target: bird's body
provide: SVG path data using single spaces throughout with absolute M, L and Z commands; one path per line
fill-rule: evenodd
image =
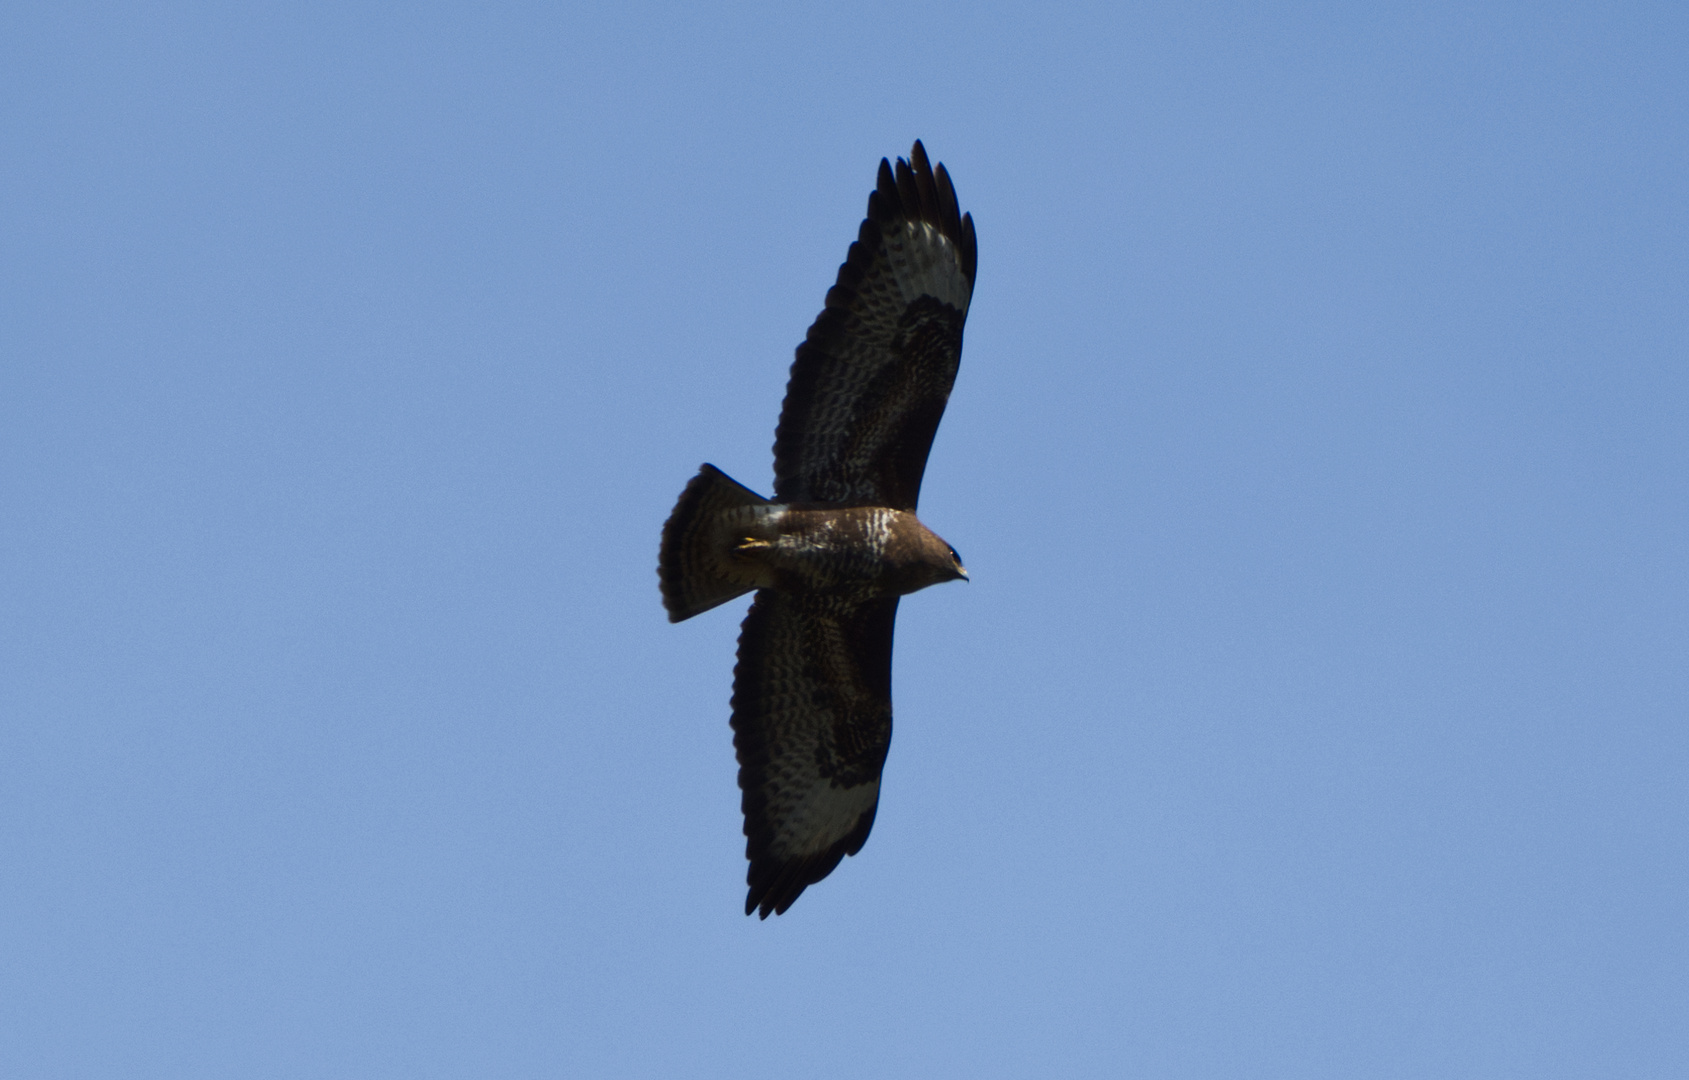
M 957 369 L 977 256 L 972 221 L 961 213 L 944 167 L 933 170 L 919 141 L 909 161 L 883 162 L 866 220 L 793 365 L 775 443 L 775 500 L 764 499 L 707 464 L 687 486 L 664 528 L 659 567 L 664 603 L 672 621 L 680 621 L 754 589 L 758 593 L 741 631 L 732 715 L 750 865 L 747 912 L 779 913 L 865 842 L 877 809 L 880 778 L 891 730 L 890 662 L 897 598 L 929 585 L 967 577 L 956 553 L 914 514 L 926 458 Z

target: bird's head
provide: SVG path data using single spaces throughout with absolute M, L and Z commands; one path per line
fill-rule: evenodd
M 932 585 L 955 580 L 968 580 L 968 575 L 959 555 L 954 548 L 922 525 L 918 525 L 918 541 L 912 545 L 914 557 L 907 568 L 907 591 L 911 592 Z
M 969 577 L 959 555 L 953 547 L 946 545 L 948 557 L 948 569 L 951 575 L 947 580 L 959 579 L 968 582 Z

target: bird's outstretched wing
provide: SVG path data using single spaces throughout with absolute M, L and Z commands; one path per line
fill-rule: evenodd
M 907 161 L 881 162 L 876 190 L 869 197 L 867 216 L 817 319 L 796 351 L 775 442 L 775 498 L 780 501 L 878 505 L 915 510 L 927 457 L 956 375 L 978 258 L 972 216 L 961 214 L 953 186 L 942 164 L 934 171 L 919 140 Z
M 843 858 L 860 850 L 874 822 L 883 765 L 891 736 L 891 658 L 897 596 L 854 601 L 835 595 L 761 590 L 742 625 L 732 705 L 749 866 L 746 912 L 783 913 L 809 885 L 827 876 Z

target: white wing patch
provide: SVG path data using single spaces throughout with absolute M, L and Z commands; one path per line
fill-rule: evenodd
M 959 256 L 950 240 L 935 226 L 926 222 L 906 220 L 886 232 L 885 239 L 888 260 L 904 307 L 925 295 L 929 295 L 966 313 L 971 297 L 971 288 L 963 272 Z
M 857 828 L 861 817 L 875 810 L 880 785 L 878 780 L 848 788 L 839 788 L 816 776 L 807 783 L 788 789 L 799 796 L 783 807 L 787 815 L 776 825 L 770 849 L 775 856 L 788 858 L 808 856 L 827 849 L 844 838 Z

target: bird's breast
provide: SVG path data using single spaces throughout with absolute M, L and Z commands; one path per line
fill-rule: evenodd
M 772 508 L 763 521 L 765 534 L 744 548 L 743 554 L 764 564 L 774 575 L 779 588 L 880 593 L 899 593 L 896 579 L 901 568 L 897 540 L 906 513 L 882 507 L 856 507 L 838 509 Z

